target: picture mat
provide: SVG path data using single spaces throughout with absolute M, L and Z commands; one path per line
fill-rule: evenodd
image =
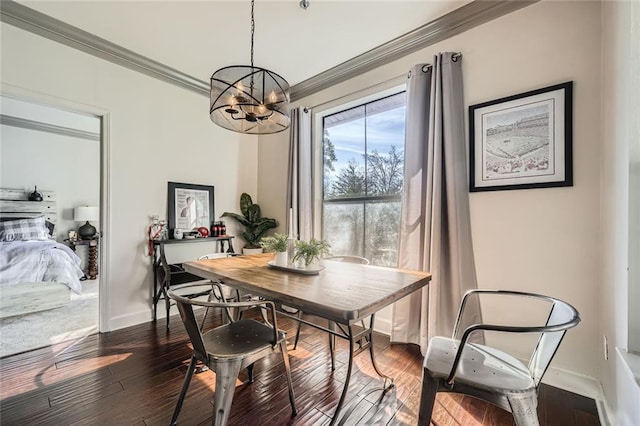
M 572 166 L 571 162 L 572 144 L 572 81 L 562 84 L 470 106 L 471 150 L 471 176 L 470 191 L 510 189 L 522 189 L 538 187 L 572 186 Z

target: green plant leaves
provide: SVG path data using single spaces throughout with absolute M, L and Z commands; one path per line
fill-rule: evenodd
M 246 248 L 260 248 L 260 241 L 266 231 L 277 227 L 277 221 L 272 218 L 265 218 L 261 217 L 261 210 L 259 205 L 253 203 L 250 195 L 246 193 L 242 193 L 240 199 L 240 208 L 242 215 L 230 212 L 226 212 L 221 215 L 224 217 L 231 217 L 240 223 L 246 229 L 240 234 L 247 244 Z
M 330 245 L 324 240 L 319 240 L 312 238 L 309 242 L 303 241 L 295 241 L 295 254 L 293 260 L 304 259 L 305 264 L 308 265 L 313 262 L 313 260 L 319 257 L 324 254 L 329 254 Z

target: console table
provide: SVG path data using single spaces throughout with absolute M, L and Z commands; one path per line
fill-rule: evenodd
M 97 261 L 98 253 L 98 247 L 99 241 L 97 237 L 92 239 L 84 239 L 68 240 L 70 248 L 75 252 L 76 250 L 76 246 L 81 245 L 88 246 L 88 270 L 87 272 L 89 280 L 96 280 L 98 273 Z
M 165 250 L 165 245 L 202 243 L 206 242 L 215 243 L 220 253 L 235 253 L 232 243 L 233 236 L 224 236 L 220 237 L 213 237 L 189 239 L 173 239 L 153 240 L 152 266 L 153 270 L 153 285 L 154 289 L 153 298 L 153 320 L 156 321 L 157 317 L 157 305 L 161 299 L 165 299 L 166 317 L 166 325 L 168 330 L 169 322 L 170 300 L 167 293 L 170 286 L 183 283 L 203 280 L 198 276 L 184 271 L 181 263 L 173 264 L 169 264 L 166 259 Z

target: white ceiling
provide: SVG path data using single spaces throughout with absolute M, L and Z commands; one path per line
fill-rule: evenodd
M 93 1 L 18 1 L 22 4 L 204 81 L 217 69 L 229 65 L 247 65 L 250 60 L 250 0 L 204 1 Z M 307 11 L 300 8 L 297 0 L 257 0 L 255 6 L 255 36 L 254 63 L 280 74 L 292 85 L 296 84 L 425 24 L 471 1 L 469 0 L 392 0 L 386 1 L 342 0 L 311 0 Z

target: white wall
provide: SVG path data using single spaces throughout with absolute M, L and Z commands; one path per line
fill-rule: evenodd
M 631 304 L 640 307 L 640 300 L 633 298 L 628 277 L 628 267 L 638 268 L 638 259 L 629 257 L 629 236 L 638 240 L 638 217 L 629 215 L 630 189 L 637 191 L 637 186 L 630 188 L 630 172 L 638 170 L 637 159 L 630 158 L 630 149 L 633 143 L 637 152 L 640 141 L 638 114 L 640 110 L 640 86 L 638 82 L 640 71 L 640 54 L 638 47 L 640 16 L 640 4 L 631 2 L 602 2 L 603 54 L 603 96 L 602 115 L 603 119 L 602 156 L 602 265 L 601 286 L 599 294 L 601 303 L 601 322 L 600 333 L 607 336 L 609 344 L 609 359 L 600 358 L 601 380 L 614 423 L 627 426 L 640 424 L 640 384 L 635 381 L 622 356 L 630 344 L 628 321 Z M 640 378 L 640 361 L 636 361 L 636 373 Z M 630 233 L 634 223 L 636 234 Z M 633 160 L 637 164 L 631 168 Z
M 108 173 L 110 185 L 105 213 L 108 231 L 102 241 L 103 259 L 109 259 L 101 270 L 101 281 L 106 279 L 104 286 L 109 297 L 106 329 L 114 329 L 150 320 L 151 316 L 152 275 L 149 259 L 146 255 L 146 229 L 151 215 L 167 216 L 167 181 L 215 185 L 216 216 L 226 210 L 238 211 L 240 192 L 257 193 L 257 138 L 235 134 L 212 124 L 208 116 L 208 98 L 167 84 L 2 23 L 0 29 L 2 58 L 0 71 L 4 91 L 23 93 L 52 102 L 71 103 L 84 110 L 108 113 L 109 153 Z M 174 260 L 184 260 L 213 249 L 201 247 L 200 243 L 173 255 Z M 235 233 L 235 225 L 229 224 L 230 233 Z
M 479 286 L 537 292 L 558 297 L 572 303 L 582 314 L 582 323 L 568 333 L 552 365 L 582 375 L 597 377 L 601 346 L 598 332 L 600 251 L 599 217 L 600 179 L 600 4 L 596 2 L 561 2 L 543 1 L 473 29 L 300 101 L 300 105 L 315 106 L 404 74 L 416 63 L 431 62 L 433 54 L 439 51 L 460 51 L 463 55 L 465 106 L 567 81 L 574 80 L 574 187 L 505 191 L 470 194 L 473 235 Z M 286 183 L 286 172 L 280 169 L 287 156 L 286 135 L 260 139 L 259 195 L 261 199 L 283 200 L 280 190 Z M 518 344 L 508 340 L 501 344 L 519 353 Z M 279 218 L 285 217 L 283 201 Z

